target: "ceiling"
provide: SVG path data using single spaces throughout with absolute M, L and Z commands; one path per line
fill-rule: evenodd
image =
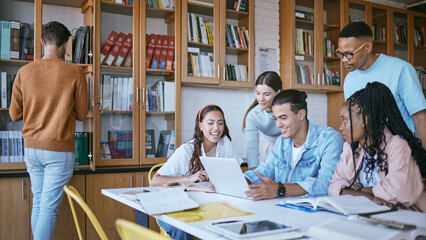
M 426 13 L 426 1 L 424 0 L 390 0 L 390 1 L 404 4 L 408 5 L 406 4 L 422 3 L 418 5 L 408 8 L 407 9 L 424 13 Z

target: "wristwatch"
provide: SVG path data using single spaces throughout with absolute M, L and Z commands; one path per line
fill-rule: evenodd
M 286 189 L 284 184 L 280 182 L 278 182 L 278 186 L 277 193 L 278 197 L 284 197 L 286 193 Z

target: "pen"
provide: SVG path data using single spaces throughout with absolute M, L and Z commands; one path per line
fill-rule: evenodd
M 240 222 L 240 220 L 232 220 L 230 221 L 226 221 L 220 222 L 212 223 L 212 225 L 222 224 L 229 223 Z

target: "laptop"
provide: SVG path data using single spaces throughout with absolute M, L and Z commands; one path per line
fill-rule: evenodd
M 237 159 L 231 158 L 204 157 L 203 157 L 199 157 L 209 177 L 211 182 L 215 188 L 216 192 L 221 194 L 244 198 L 249 199 L 244 192 L 249 189 L 248 184 L 244 176 Z

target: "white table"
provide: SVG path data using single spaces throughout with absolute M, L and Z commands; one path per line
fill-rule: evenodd
M 302 231 L 306 231 L 310 226 L 324 221 L 325 220 L 331 218 L 345 218 L 345 216 L 328 212 L 321 211 L 319 212 L 304 212 L 299 210 L 295 210 L 275 205 L 285 198 L 279 198 L 259 201 L 255 201 L 212 193 L 210 193 L 225 200 L 230 204 L 237 207 L 242 210 L 254 213 L 253 215 L 243 216 L 231 218 L 227 218 L 226 221 L 231 220 L 255 220 L 266 219 L 278 222 L 287 225 L 298 228 Z M 189 223 L 183 222 L 165 215 L 157 215 L 155 217 L 188 233 L 201 239 L 227 239 L 206 229 L 205 226 L 213 222 L 217 222 L 222 220 L 214 220 L 194 222 Z M 119 195 L 122 192 L 146 189 L 147 188 L 120 188 L 118 189 L 102 189 L 102 194 L 144 213 L 145 211 L 137 200 L 133 201 Z

